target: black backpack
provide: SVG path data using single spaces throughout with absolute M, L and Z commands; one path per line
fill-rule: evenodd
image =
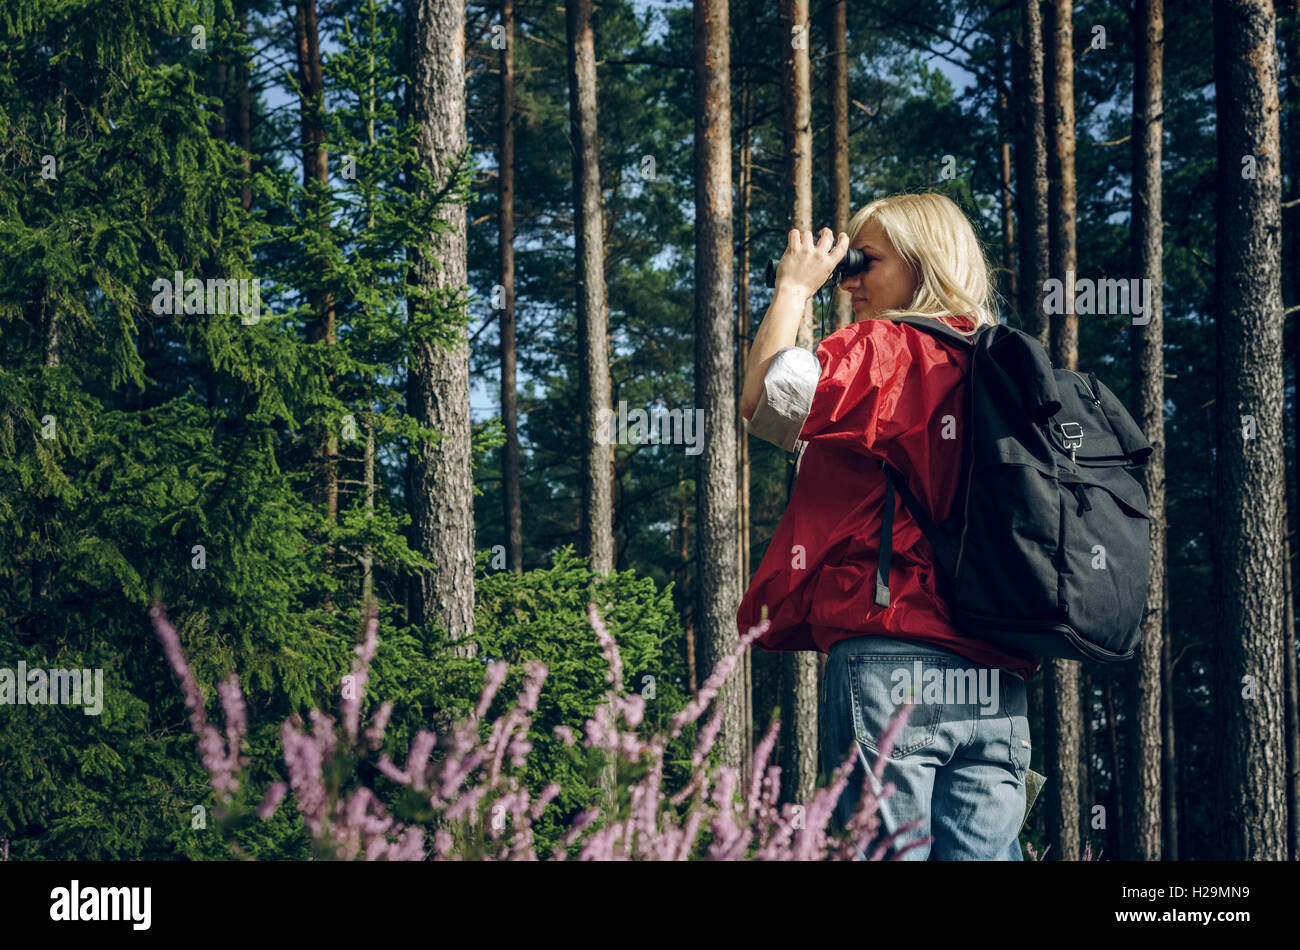
M 1093 375 L 1054 369 L 1037 339 L 1007 325 L 983 326 L 970 339 L 937 319 L 901 317 L 894 319 L 969 350 L 964 432 L 958 432 L 962 473 L 950 517 L 936 524 L 908 488 L 903 474 L 880 462 L 888 477 L 874 602 L 887 607 L 896 491 L 934 548 L 939 586 L 957 630 L 1024 656 L 1117 662 L 1131 659 L 1139 642 L 1148 586 L 1150 547 L 1146 494 L 1126 468 L 1143 465 L 1153 449 L 1119 399 Z

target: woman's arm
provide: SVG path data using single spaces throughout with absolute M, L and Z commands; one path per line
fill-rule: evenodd
M 815 243 L 810 232 L 789 231 L 787 248 L 777 269 L 774 297 L 755 336 L 748 355 L 740 404 L 741 413 L 746 420 L 751 418 L 758 404 L 767 371 L 775 354 L 782 349 L 795 345 L 799 326 L 808 300 L 826 281 L 848 248 L 848 236 L 842 231 L 832 247 L 832 232 L 824 227 Z

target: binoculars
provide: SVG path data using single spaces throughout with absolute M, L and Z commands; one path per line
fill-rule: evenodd
M 866 270 L 868 261 L 864 252 L 855 248 L 849 248 L 826 282 L 828 285 L 837 286 L 843 278 L 852 276 Z M 770 259 L 766 266 L 765 277 L 766 287 L 774 288 L 779 259 Z

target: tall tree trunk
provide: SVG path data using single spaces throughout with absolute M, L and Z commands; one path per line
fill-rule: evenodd
M 1126 786 L 1127 776 L 1121 762 L 1121 736 L 1114 698 L 1114 678 L 1108 668 L 1104 695 L 1108 734 L 1107 748 L 1109 756 L 1109 767 L 1112 777 L 1112 790 L 1114 805 L 1113 821 L 1108 823 L 1109 837 L 1111 841 L 1118 841 L 1118 848 L 1113 848 L 1112 856 L 1118 859 L 1126 857 L 1129 849 L 1123 840 L 1124 819 L 1127 811 L 1124 792 Z M 1084 728 L 1090 730 L 1090 723 L 1085 723 Z M 1085 822 L 1089 818 L 1085 815 Z
M 316 4 L 315 0 L 298 0 L 295 16 L 295 34 L 299 74 L 303 183 L 315 215 L 319 215 L 322 238 L 327 237 L 329 225 L 328 207 L 330 186 L 324 117 L 324 90 Z M 329 519 L 336 521 L 338 508 L 338 446 L 337 433 L 323 425 L 312 427 L 316 461 L 315 502 L 324 505 Z M 332 345 L 336 342 L 335 305 L 332 294 L 319 286 L 329 271 L 329 258 L 321 254 L 310 263 L 315 277 L 306 294 L 312 315 L 307 327 L 307 338 L 310 343 Z
M 812 146 L 808 0 L 780 0 L 781 83 L 784 150 L 784 205 L 791 210 L 790 227 L 803 231 L 812 229 Z M 813 350 L 813 311 L 811 299 L 807 304 L 796 338 L 796 345 Z
M 1288 232 L 1284 232 L 1284 253 L 1291 262 L 1291 296 L 1288 310 L 1300 304 L 1300 99 L 1297 94 L 1300 84 L 1300 7 L 1296 7 L 1286 30 L 1285 49 L 1287 72 L 1287 97 L 1290 108 L 1286 127 L 1292 190 L 1289 200 L 1292 225 L 1289 232 L 1290 244 L 1286 244 Z M 1297 722 L 1296 634 L 1293 622 L 1287 620 L 1284 641 L 1287 682 L 1287 717 L 1289 736 L 1288 786 L 1287 790 L 1289 853 L 1292 861 L 1300 858 L 1300 726 Z M 1300 380 L 1300 317 L 1292 321 L 1294 379 Z M 1300 440 L 1300 409 L 1294 415 L 1295 437 Z M 1286 606 L 1294 613 L 1294 583 Z M 1297 468 L 1296 483 L 1300 492 L 1300 468 Z M 1297 506 L 1296 524 L 1300 525 L 1300 506 Z M 1288 561 L 1288 579 L 1293 579 Z M 1293 460 L 1293 466 L 1300 464 L 1300 460 Z
M 1097 786 L 1097 771 L 1096 764 L 1098 755 L 1096 730 L 1090 726 L 1097 720 L 1097 706 L 1092 677 L 1084 670 L 1080 692 L 1081 702 L 1081 721 L 1085 724 L 1083 753 L 1080 757 L 1079 766 L 1079 779 L 1081 791 L 1081 800 L 1085 805 L 1083 812 L 1083 821 L 1090 827 L 1091 806 L 1097 804 L 1100 798 Z
M 408 376 L 408 409 L 421 426 L 437 430 L 444 436 L 437 446 L 424 445 L 410 467 L 409 501 L 415 549 L 438 566 L 433 571 L 421 572 L 413 588 L 411 614 L 417 625 L 434 620 L 456 640 L 473 635 L 473 545 L 474 537 L 468 341 L 460 330 L 454 346 L 443 348 L 423 342 L 413 343 Z M 464 0 L 411 0 L 408 10 L 407 36 L 411 45 L 409 93 L 412 119 L 418 124 L 418 159 L 440 185 L 461 168 L 457 161 L 466 146 L 464 40 Z M 413 280 L 421 289 L 463 307 L 462 289 L 467 280 L 465 195 L 452 194 L 439 212 L 451 228 L 430 235 L 432 246 L 428 256 L 413 248 Z M 411 298 L 407 305 L 413 323 L 417 316 L 417 300 Z M 472 644 L 462 651 L 473 656 Z
M 609 574 L 614 568 L 610 447 L 597 436 L 602 413 L 609 414 L 610 384 L 607 342 L 608 313 L 604 269 L 604 245 L 602 197 L 600 178 L 596 70 L 591 0 L 565 0 L 575 216 L 577 303 L 580 357 L 579 372 L 585 437 L 582 449 L 582 491 L 581 524 L 584 552 L 593 573 Z
M 514 134 L 514 70 L 513 55 L 514 13 L 513 0 L 502 0 L 502 16 L 505 43 L 501 50 L 501 94 L 498 195 L 499 213 L 500 274 L 504 292 L 504 306 L 500 313 L 501 403 L 505 442 L 502 448 L 503 501 L 508 568 L 522 574 L 522 519 L 516 371 L 516 338 L 513 241 L 514 237 Z
M 850 180 L 847 24 L 847 0 L 836 0 L 830 8 L 829 63 L 829 93 L 831 112 L 831 138 L 829 154 L 829 169 L 833 207 L 833 227 L 837 233 L 846 230 L 852 214 Z M 854 323 L 851 295 L 846 291 L 836 289 L 832 295 L 833 326 L 838 330 Z
M 1133 109 L 1132 264 L 1135 274 L 1150 285 L 1146 323 L 1131 326 L 1131 387 L 1134 415 L 1154 450 L 1139 474 L 1147 497 L 1150 520 L 1150 574 L 1145 608 L 1141 624 L 1141 643 L 1135 663 L 1127 670 L 1126 708 L 1128 712 L 1126 786 L 1131 795 L 1123 837 L 1129 859 L 1148 861 L 1161 859 L 1162 747 L 1160 672 L 1163 649 L 1166 549 L 1163 322 L 1162 137 L 1163 0 L 1136 0 L 1133 17 L 1135 72 Z
M 1282 308 L 1280 258 L 1281 190 L 1275 14 L 1271 0 L 1216 0 L 1214 7 L 1215 78 L 1219 169 L 1215 272 L 1217 295 L 1216 437 L 1215 493 L 1216 617 L 1215 661 L 1217 822 L 1221 835 L 1220 860 L 1280 860 L 1286 857 L 1286 807 L 1284 765 L 1276 751 L 1283 746 L 1282 578 L 1284 481 L 1282 419 Z
M 1290 561 L 1291 556 L 1289 539 L 1284 536 L 1284 629 L 1283 642 L 1286 755 L 1287 860 L 1297 860 L 1297 839 L 1300 832 L 1300 815 L 1296 806 L 1300 782 L 1300 712 L 1297 707 L 1297 672 L 1292 571 Z
M 686 657 L 689 689 L 693 696 L 699 690 L 700 682 L 697 670 L 694 628 L 694 614 L 695 610 L 693 590 L 694 585 L 691 584 L 692 568 L 689 550 L 689 530 L 688 517 L 689 509 L 684 478 L 679 478 L 678 489 L 678 514 L 677 539 L 683 608 L 683 623 L 686 648 Z
M 241 206 L 246 211 L 251 208 L 252 199 L 251 178 L 251 109 L 250 66 L 247 58 L 242 55 L 236 69 L 236 135 L 237 143 L 243 151 L 241 158 L 242 173 L 241 198 Z M 240 34 L 247 40 L 247 8 L 241 3 L 238 18 Z
M 736 408 L 739 414 L 739 401 L 743 380 L 743 370 L 748 358 L 751 313 L 749 303 L 750 232 L 749 213 L 752 189 L 752 147 L 753 93 L 752 83 L 747 78 L 741 87 L 741 140 L 739 170 L 740 220 L 738 249 L 737 304 L 738 343 L 735 380 Z M 739 588 L 742 592 L 747 589 L 751 574 L 750 559 L 750 461 L 747 429 L 738 419 L 736 423 L 738 458 L 738 498 Z M 752 777 L 752 755 L 755 742 L 754 734 L 753 655 L 756 648 L 752 646 L 744 653 L 741 673 L 744 697 L 742 756 L 742 774 L 747 787 Z
M 696 481 L 698 574 L 696 618 L 703 665 L 710 676 L 725 656 L 735 651 L 738 639 L 736 612 L 740 601 L 738 544 L 736 526 L 736 404 L 735 341 L 732 306 L 733 250 L 729 0 L 699 0 L 694 4 L 696 311 L 695 356 L 695 391 L 706 433 Z M 744 698 L 741 678 L 734 669 L 716 699 L 723 714 L 716 744 L 722 766 L 741 770 Z
M 1076 270 L 1075 219 L 1072 0 L 1048 0 L 1045 22 L 1045 57 L 1048 65 L 1047 100 L 1050 261 L 1050 275 L 1065 282 L 1065 295 L 1072 295 L 1070 279 Z M 1049 659 L 1045 663 L 1047 687 L 1047 755 L 1054 762 L 1060 779 L 1048 801 L 1048 838 L 1057 845 L 1056 856 L 1060 861 L 1080 859 L 1080 818 L 1077 761 L 1082 725 L 1079 721 L 1079 664 L 1073 660 Z M 1051 322 L 1051 360 L 1056 367 L 1071 370 L 1077 369 L 1077 321 L 1074 313 L 1055 315 Z
M 1006 280 L 998 282 L 1005 288 L 1005 298 L 1015 306 L 1019 304 L 1014 217 L 1014 195 L 1012 183 L 1012 140 L 1015 136 L 1014 122 L 1011 116 L 1010 92 L 1005 79 L 1003 54 L 1000 45 L 996 60 L 996 93 L 1000 167 L 1000 199 L 1002 215 L 1002 263 Z
M 1173 705 L 1173 665 L 1170 633 L 1171 629 L 1168 585 L 1166 582 L 1163 593 L 1164 598 L 1162 614 L 1163 622 L 1161 674 L 1162 718 L 1163 737 L 1162 746 L 1162 772 L 1164 779 L 1164 816 L 1163 829 L 1166 847 L 1163 857 L 1170 861 L 1178 861 L 1182 852 L 1179 845 L 1180 831 L 1178 800 L 1179 787 L 1175 737 L 1175 725 Z
M 812 148 L 808 0 L 780 0 L 782 56 L 781 81 L 785 152 L 785 200 L 790 212 L 790 228 L 812 231 Z M 782 653 L 781 715 L 782 719 L 782 793 L 784 801 L 809 802 L 816 786 L 818 762 L 818 657 L 812 651 L 787 651 Z M 807 302 L 795 345 L 814 350 L 812 300 Z
M 1017 124 L 1016 181 L 1020 223 L 1019 279 L 1021 328 L 1035 337 L 1046 348 L 1050 343 L 1048 315 L 1044 313 L 1045 283 L 1049 275 L 1050 247 L 1048 224 L 1048 191 L 1045 112 L 1043 29 L 1040 0 L 1020 0 L 1021 18 L 1014 35 L 1018 53 L 1013 59 L 1016 107 L 1013 114 Z

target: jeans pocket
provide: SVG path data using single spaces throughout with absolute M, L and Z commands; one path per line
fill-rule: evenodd
M 908 655 L 856 655 L 848 657 L 855 738 L 874 754 L 878 752 L 878 739 L 908 701 L 911 693 L 915 692 L 911 714 L 896 738 L 890 759 L 901 759 L 934 743 L 943 708 L 943 703 L 921 702 L 925 679 L 937 674 L 942 682 L 946 674 L 948 659 L 937 655 Z

